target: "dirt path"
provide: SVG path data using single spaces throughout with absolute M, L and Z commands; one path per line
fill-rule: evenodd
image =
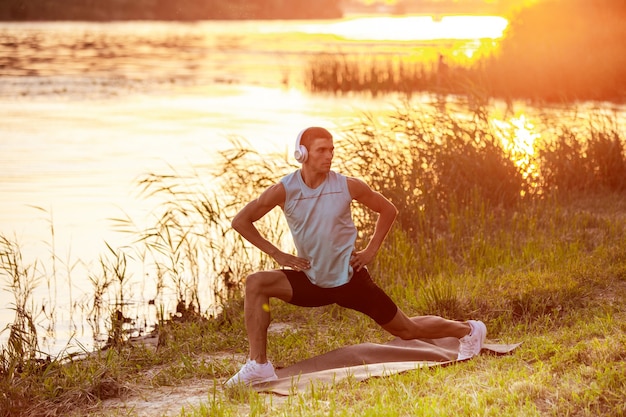
M 218 401 L 224 401 L 225 397 L 221 384 L 226 381 L 216 381 L 209 379 L 190 379 L 183 381 L 180 385 L 155 387 L 149 386 L 139 386 L 135 385 L 128 387 L 128 391 L 123 397 L 104 400 L 97 408 L 97 412 L 113 415 L 127 415 L 135 417 L 163 417 L 178 416 L 183 408 L 187 410 L 204 406 L 209 407 L 215 393 Z M 213 359 L 227 359 L 242 363 L 246 360 L 244 354 L 218 354 L 212 355 Z M 281 323 L 271 323 L 268 333 L 280 333 L 293 327 L 291 324 Z M 277 396 L 270 394 L 260 394 L 274 405 L 279 405 L 284 401 L 284 397 Z M 157 338 L 142 338 L 135 342 L 156 348 Z M 246 401 L 240 405 L 240 415 L 249 415 L 250 407 Z M 152 368 L 148 373 L 158 372 L 158 369 Z
M 122 415 L 131 415 L 137 417 L 150 417 L 175 416 L 179 414 L 183 407 L 186 409 L 197 408 L 203 403 L 206 404 L 209 402 L 209 395 L 213 390 L 211 382 L 206 380 L 186 380 L 184 385 L 153 388 L 143 387 L 138 388 L 130 393 L 122 399 L 118 398 L 106 400 L 101 404 L 101 411 L 111 411 L 115 416 L 115 411 Z

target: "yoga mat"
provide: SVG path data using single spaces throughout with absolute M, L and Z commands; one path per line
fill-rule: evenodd
M 459 343 L 458 338 L 448 337 L 439 339 L 424 339 L 404 340 L 397 338 L 385 344 L 365 343 L 339 348 L 324 354 L 305 360 L 284 368 L 275 370 L 279 379 L 270 382 L 253 385 L 253 389 L 262 392 L 274 393 L 280 395 L 291 395 L 305 390 L 313 384 L 324 384 L 331 385 L 349 377 L 359 382 L 374 377 L 382 377 L 422 368 L 447 365 L 457 362 Z M 501 355 L 510 353 L 522 344 L 515 344 L 484 344 L 481 354 Z

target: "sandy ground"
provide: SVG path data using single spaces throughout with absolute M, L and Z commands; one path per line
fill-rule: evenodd
M 225 395 L 221 385 L 227 378 L 223 380 L 199 379 L 183 380 L 180 385 L 155 387 L 149 386 L 136 386 L 128 387 L 128 392 L 121 398 L 114 398 L 103 401 L 97 408 L 96 413 L 108 416 L 157 417 L 172 417 L 180 415 L 182 409 L 189 411 L 203 406 L 209 408 L 214 396 L 220 401 L 224 401 Z M 282 403 L 283 397 L 271 394 L 260 394 L 273 404 Z M 248 415 L 251 406 L 246 402 L 241 402 L 239 415 Z M 243 355 L 232 360 L 243 362 L 245 359 Z M 228 358 L 233 358 L 232 354 L 228 354 Z M 150 372 L 158 372 L 157 369 Z
M 187 410 L 196 409 L 203 405 L 208 406 L 211 402 L 214 394 L 219 400 L 224 398 L 223 390 L 221 384 L 225 382 L 226 378 L 222 380 L 198 379 L 185 380 L 183 385 L 155 387 L 134 385 L 128 388 L 128 392 L 121 398 L 105 399 L 98 408 L 97 412 L 113 416 L 154 417 L 163 417 L 178 416 L 183 409 Z M 242 364 L 245 362 L 245 354 L 234 355 L 229 353 L 223 354 L 211 355 L 212 359 L 226 360 L 232 360 Z M 272 323 L 267 332 L 282 332 L 293 326 L 283 323 Z M 269 394 L 259 394 L 275 405 L 284 403 L 285 397 Z M 157 338 L 143 339 L 140 343 L 156 346 Z M 241 415 L 247 415 L 250 407 L 247 403 L 241 403 Z M 159 372 L 157 367 L 147 372 L 152 373 Z
M 155 388 L 141 387 L 137 388 L 123 399 L 111 399 L 103 401 L 101 408 L 102 411 L 111 411 L 114 415 L 116 411 L 122 415 L 130 415 L 140 417 L 148 417 L 175 416 L 179 414 L 183 408 L 187 409 L 198 408 L 202 403 L 207 404 L 209 400 L 209 394 L 213 389 L 208 380 L 191 380 L 185 382 L 184 386 L 164 387 Z

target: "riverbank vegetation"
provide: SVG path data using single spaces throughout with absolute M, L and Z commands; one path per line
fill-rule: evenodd
M 142 20 L 165 20 L 192 21 L 218 19 L 317 19 L 340 18 L 342 14 L 338 0 L 324 0 L 313 2 L 302 0 L 292 0 L 287 3 L 280 0 L 190 0 L 111 0 L 104 2 L 88 0 L 8 0 L 0 3 L 0 20 L 21 21 L 64 20 L 107 21 Z
M 470 61 L 463 55 L 438 57 L 435 53 L 427 62 L 412 56 L 381 56 L 338 54 L 319 54 L 311 59 L 306 77 L 310 90 L 338 93 L 367 92 L 374 94 L 393 92 L 412 94 L 425 91 L 443 94 L 457 94 L 484 99 L 498 98 L 508 101 L 519 99 L 532 100 L 539 103 L 572 102 L 590 100 L 623 102 L 626 97 L 626 47 L 623 41 L 626 36 L 626 8 L 623 1 L 615 0 L 586 1 L 582 0 L 545 0 L 519 10 L 509 18 L 509 24 L 495 52 L 486 54 L 480 47 L 475 53 L 476 57 Z M 490 49 L 493 40 L 487 40 Z
M 137 230 L 130 219 L 118 219 L 119 228 L 135 236 L 136 248 L 113 248 L 101 258 L 101 270 L 90 273 L 94 288 L 91 314 L 103 317 L 111 337 L 105 349 L 74 356 L 49 357 L 37 347 L 38 333 L 46 313 L 33 301 L 32 289 L 47 277 L 37 265 L 24 265 L 18 243 L 4 236 L 0 241 L 0 270 L 5 288 L 13 297 L 15 320 L 4 329 L 10 336 L 0 355 L 0 416 L 103 415 L 133 415 L 132 411 L 109 410 L 102 405 L 105 399 L 131 397 L 139 392 L 204 380 L 207 394 L 204 405 L 181 410 L 180 416 L 297 415 L 622 415 L 625 411 L 624 353 L 626 349 L 626 158 L 624 134 L 611 116 L 601 111 L 567 126 L 546 115 L 541 126 L 499 124 L 487 108 L 448 103 L 416 108 L 407 103 L 379 119 L 366 118 L 337 135 L 335 169 L 366 179 L 397 205 L 401 215 L 371 268 L 375 280 L 410 314 L 436 314 L 455 319 L 480 318 L 488 324 L 490 340 L 524 343 L 511 357 L 482 357 L 456 366 L 408 373 L 360 384 L 347 381 L 332 389 L 321 388 L 280 401 L 254 392 L 224 392 L 219 385 L 237 369 L 247 349 L 240 288 L 247 272 L 273 266 L 273 262 L 237 238 L 228 225 L 233 213 L 260 190 L 295 167 L 285 155 L 260 155 L 244 142 L 234 140 L 232 148 L 222 154 L 222 162 L 204 172 L 149 173 L 137 183 L 147 198 L 159 197 L 152 227 Z M 284 330 L 270 334 L 269 355 L 278 366 L 286 366 L 339 347 L 362 342 L 386 342 L 390 337 L 361 315 L 335 307 L 300 309 L 275 301 L 271 305 L 274 322 L 284 324 Z M 132 342 L 124 331 L 127 304 L 125 300 L 126 271 L 130 262 L 144 262 L 156 271 L 157 288 L 173 288 L 179 299 L 177 316 L 159 308 L 154 348 Z M 200 308 L 197 301 L 200 275 L 213 270 L 217 309 Z M 288 245 L 287 234 L 277 212 L 259 226 L 270 239 Z M 364 237 L 373 228 L 373 219 L 364 214 L 356 217 Z

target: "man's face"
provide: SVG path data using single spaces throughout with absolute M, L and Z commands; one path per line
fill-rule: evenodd
M 324 172 L 330 171 L 331 166 L 334 153 L 333 139 L 318 138 L 312 140 L 308 148 L 308 158 L 306 163 L 312 168 L 317 171 Z

